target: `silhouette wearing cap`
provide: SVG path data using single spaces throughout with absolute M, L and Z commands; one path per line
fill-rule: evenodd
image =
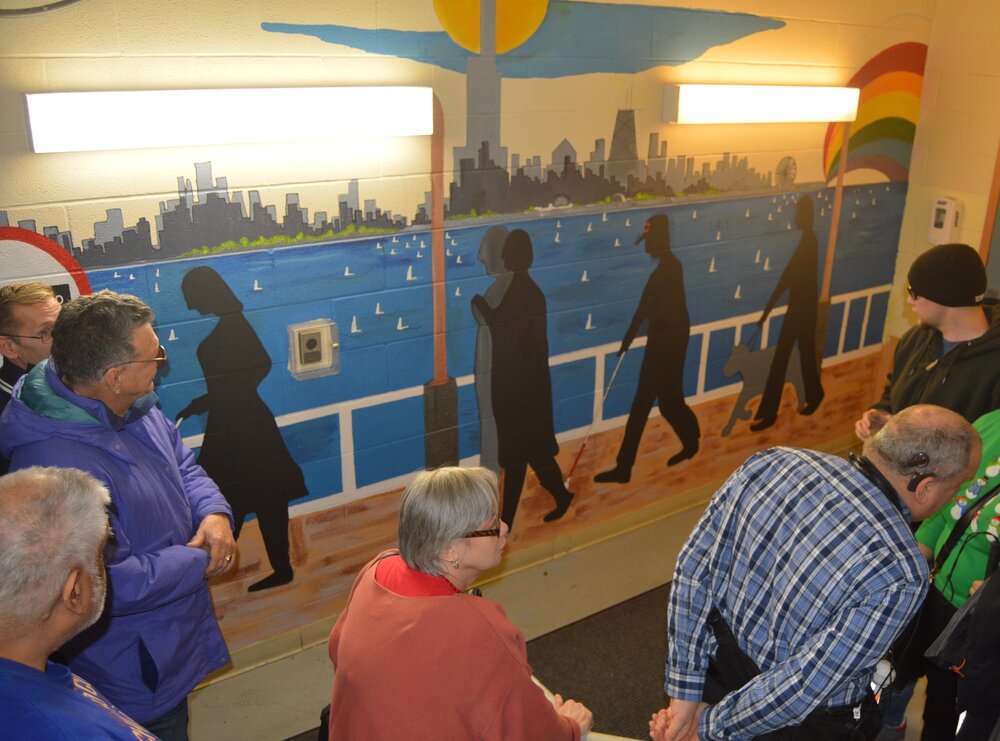
M 562 473 L 555 458 L 559 450 L 554 431 L 551 384 L 547 335 L 547 309 L 544 295 L 527 271 L 534 259 L 530 236 L 522 229 L 510 231 L 503 243 L 502 256 L 504 268 L 511 273 L 509 285 L 495 309 L 481 294 L 472 299 L 473 310 L 482 316 L 490 328 L 492 345 L 491 400 L 497 430 L 499 464 L 505 470 L 501 519 L 512 528 L 528 464 L 534 470 L 541 484 L 555 499 L 556 507 L 542 518 L 547 522 L 561 518 L 570 506 L 574 495 L 564 486 Z
M 642 293 L 639 304 L 618 351 L 618 357 L 626 352 L 643 324 L 648 323 L 646 343 L 638 383 L 615 468 L 595 475 L 595 481 L 624 483 L 629 481 L 644 428 L 653 404 L 657 402 L 662 415 L 680 438 L 682 449 L 666 462 L 669 467 L 695 456 L 699 448 L 700 429 L 697 418 L 685 401 L 683 387 L 683 374 L 690 331 L 690 320 L 686 303 L 682 265 L 671 252 L 668 217 L 658 213 L 650 217 L 636 243 L 645 241 L 645 251 L 659 263 L 651 274 Z
M 804 415 L 813 415 L 825 396 L 821 383 L 816 340 L 818 300 L 818 243 L 813 227 L 814 211 L 812 199 L 806 196 L 797 201 L 796 226 L 803 231 L 799 243 L 762 313 L 757 325 L 762 326 L 781 295 L 788 290 L 788 307 L 782 323 L 779 337 L 762 398 L 751 429 L 757 431 L 770 427 L 775 423 L 786 375 L 787 367 L 793 348 L 798 345 L 805 396 L 804 403 L 799 411 Z

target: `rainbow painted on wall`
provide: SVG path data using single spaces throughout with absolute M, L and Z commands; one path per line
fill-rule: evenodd
M 846 171 L 865 169 L 879 171 L 891 181 L 908 181 L 909 166 L 919 109 L 927 50 L 925 43 L 907 42 L 888 47 L 868 61 L 849 81 L 848 86 L 861 88 L 857 119 L 851 124 Z M 828 126 L 824 142 L 824 171 L 828 182 L 837 174 L 843 145 L 843 123 L 835 123 Z

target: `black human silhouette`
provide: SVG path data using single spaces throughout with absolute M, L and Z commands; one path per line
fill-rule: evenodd
M 480 430 L 480 465 L 499 474 L 497 430 L 492 401 L 492 390 L 493 342 L 491 330 L 484 316 L 478 312 L 473 304 L 472 312 L 477 324 L 477 332 L 474 362 L 474 382 L 479 412 Z M 513 275 L 504 269 L 502 254 L 503 245 L 509 231 L 504 226 L 493 226 L 483 236 L 478 257 L 488 274 L 495 279 L 486 290 L 484 298 L 489 306 L 495 309 L 500 304 Z
M 534 470 L 540 483 L 555 499 L 556 507 L 542 518 L 547 522 L 561 518 L 570 506 L 574 495 L 565 488 L 560 469 L 555 459 L 559 449 L 554 430 L 547 333 L 547 313 L 545 296 L 527 271 L 534 259 L 530 236 L 518 228 L 508 233 L 502 248 L 503 265 L 512 275 L 505 293 L 496 308 L 491 307 L 483 296 L 477 294 L 472 300 L 473 308 L 485 319 L 492 333 L 492 406 L 497 426 L 499 463 L 504 470 L 502 520 L 512 528 L 528 465 Z
M 237 538 L 248 513 L 256 513 L 265 547 L 273 571 L 271 575 L 251 585 L 248 591 L 254 592 L 286 584 L 294 578 L 290 561 L 288 502 L 308 495 L 303 473 L 288 451 L 272 413 L 258 394 L 257 389 L 272 367 L 271 358 L 242 312 L 243 306 L 217 272 L 208 267 L 201 266 L 188 271 L 181 282 L 187 306 L 203 315 L 217 315 L 219 321 L 198 347 L 197 354 L 205 378 L 207 393 L 195 399 L 176 416 L 178 420 L 197 414 L 208 413 L 203 442 L 197 460 L 216 483 L 232 507 Z
M 683 374 L 690 331 L 690 321 L 686 303 L 682 264 L 671 252 L 668 217 L 662 213 L 650 217 L 636 243 L 645 241 L 645 251 L 659 262 L 644 287 L 638 306 L 617 353 L 619 357 L 628 350 L 641 326 L 648 321 L 647 340 L 637 386 L 615 468 L 595 475 L 595 481 L 625 483 L 629 481 L 643 431 L 654 402 L 658 402 L 660 412 L 679 437 L 683 449 L 666 461 L 669 467 L 693 457 L 699 450 L 700 429 L 697 417 L 685 401 L 683 387 Z
M 758 325 L 762 326 L 781 295 L 788 290 L 788 308 L 783 321 L 761 402 L 755 416 L 756 421 L 750 428 L 755 431 L 766 429 L 775 423 L 785 381 L 786 370 L 793 347 L 798 344 L 806 401 L 799 411 L 805 416 L 814 413 L 824 398 L 824 391 L 821 384 L 816 341 L 818 302 L 817 276 L 818 272 L 818 243 L 813 229 L 814 211 L 812 199 L 807 196 L 797 201 L 796 226 L 803 231 L 801 239 L 764 309 Z

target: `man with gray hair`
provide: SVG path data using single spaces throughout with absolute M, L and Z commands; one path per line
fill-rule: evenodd
M 205 676 L 229 662 L 229 656 L 211 604 L 206 579 L 229 569 L 235 552 L 230 506 L 184 445 L 174 425 L 155 407 L 154 378 L 166 355 L 152 326 L 152 310 L 136 297 L 103 291 L 67 302 L 54 325 L 51 358 L 37 365 L 15 386 L 13 398 L 0 419 L 0 452 L 11 460 L 11 471 L 36 465 L 72 467 L 87 471 L 109 488 L 112 533 L 105 554 L 110 582 L 108 610 L 97 624 L 68 643 L 63 650 L 75 672 L 90 681 L 114 703 L 162 739 L 187 739 L 187 695 Z
M 796 725 L 800 737 L 872 739 L 882 726 L 869 685 L 876 664 L 922 603 L 929 583 L 929 568 L 909 528 L 910 519 L 922 520 L 942 506 L 977 469 L 982 445 L 974 428 L 958 414 L 932 405 L 916 405 L 900 411 L 866 443 L 863 456 L 849 460 L 802 449 L 774 448 L 757 453 L 736 470 L 714 497 L 679 555 L 670 596 L 666 692 L 673 700 L 650 724 L 653 739 L 753 738 Z
M 88 474 L 72 469 L 31 467 L 0 478 L 0 586 L 0 727 L 6 737 L 39 740 L 74 738 L 130 740 L 156 738 L 111 704 L 86 681 L 65 667 L 47 660 L 50 653 L 99 619 L 104 607 L 106 591 L 103 552 L 109 533 L 107 511 L 110 500 L 106 488 Z

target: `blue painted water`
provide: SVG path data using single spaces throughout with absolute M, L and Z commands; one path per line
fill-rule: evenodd
M 425 383 L 433 374 L 430 229 L 351 241 L 239 253 L 90 272 L 93 289 L 107 288 L 140 296 L 156 310 L 158 333 L 170 356 L 169 373 L 162 377 L 159 390 L 165 414 L 172 416 L 205 388 L 195 349 L 217 320 L 187 309 L 180 287 L 185 272 L 201 264 L 213 267 L 231 287 L 272 358 L 273 368 L 259 390 L 275 416 Z M 816 232 L 824 264 L 833 200 L 831 188 L 804 193 L 761 196 L 724 201 L 678 202 L 649 208 L 609 209 L 606 213 L 552 212 L 514 217 L 503 226 L 528 230 L 534 245 L 533 277 L 547 297 L 549 346 L 553 355 L 620 341 L 654 262 L 634 243 L 649 215 L 666 212 L 670 219 L 673 251 L 684 267 L 686 295 L 693 325 L 761 311 L 802 235 L 794 226 L 795 200 L 806 195 L 814 199 Z M 832 295 L 891 283 L 907 185 L 903 183 L 846 187 L 832 282 Z M 355 467 L 359 486 L 418 469 L 423 465 L 422 399 L 416 397 L 354 414 Z M 446 229 L 446 284 L 449 375 L 471 374 L 476 327 L 469 308 L 472 296 L 485 290 L 492 280 L 477 259 L 481 239 L 491 224 Z M 338 420 L 334 416 L 282 428 L 289 446 L 305 471 L 312 495 L 323 496 L 342 489 Z M 340 375 L 297 381 L 287 372 L 287 325 L 322 318 L 338 323 L 342 350 Z M 589 425 L 595 362 L 588 360 L 553 369 L 554 402 L 557 431 Z M 608 416 L 626 412 L 642 356 L 630 352 L 604 412 Z M 478 452 L 478 419 L 472 387 L 460 389 L 461 455 Z M 709 379 L 715 386 L 733 337 L 711 337 Z M 688 352 L 688 391 L 692 393 L 700 344 L 693 340 Z M 185 420 L 182 433 L 190 436 L 203 431 L 204 418 Z M 881 341 L 880 331 L 867 342 Z

